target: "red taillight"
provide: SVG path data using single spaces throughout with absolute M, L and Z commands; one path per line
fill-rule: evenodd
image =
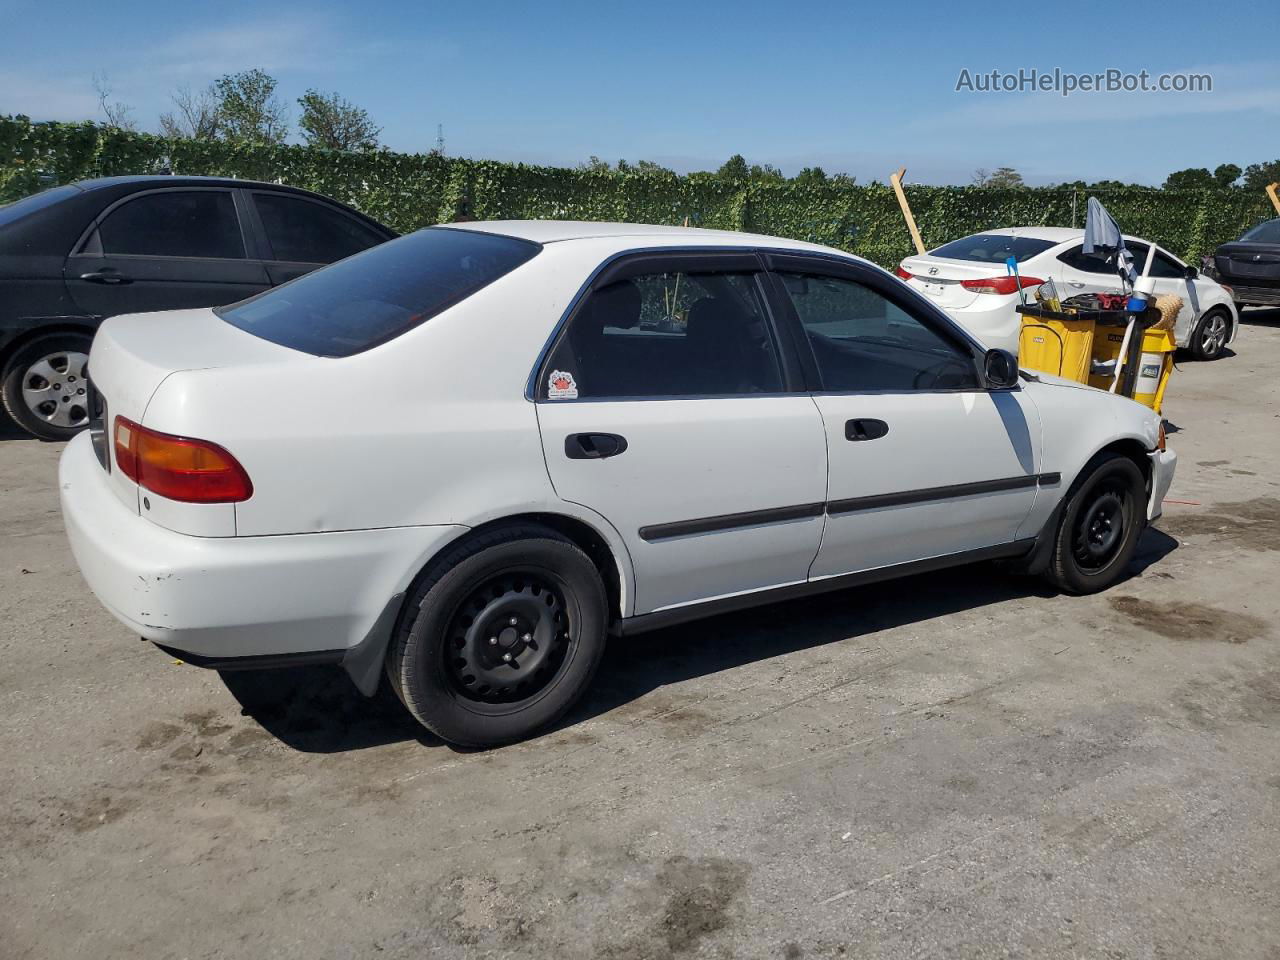
M 896 271 L 896 275 L 903 280 L 908 280 L 912 279 L 913 275 L 907 271 L 900 265 Z
M 221 446 L 206 441 L 166 434 L 143 427 L 126 418 L 118 416 L 114 419 L 113 436 L 116 462 L 121 472 L 146 489 L 172 500 L 196 503 L 240 502 L 249 499 L 253 491 L 249 477 L 237 460 Z
M 982 279 L 961 280 L 962 287 L 978 293 L 1000 294 L 1004 295 L 1017 293 L 1019 281 L 1014 275 Z M 1042 284 L 1043 280 L 1023 275 L 1020 282 L 1023 290 Z

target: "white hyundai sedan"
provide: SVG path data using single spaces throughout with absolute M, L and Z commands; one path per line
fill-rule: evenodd
M 1014 309 L 1019 302 L 1019 281 L 1029 299 L 1044 280 L 1052 279 L 1061 299 L 1083 293 L 1121 292 L 1121 283 L 1116 267 L 1100 257 L 1083 253 L 1083 230 L 1048 227 L 1017 227 L 987 231 L 953 241 L 922 255 L 905 258 L 897 270 L 898 276 L 956 319 L 985 345 L 1017 352 L 1021 318 Z M 1238 314 L 1230 290 L 1157 246 L 1151 274 L 1155 279 L 1155 293 L 1179 296 L 1184 302 L 1173 333 L 1178 346 L 1188 348 L 1198 360 L 1216 360 L 1238 330 Z M 1126 236 L 1125 243 L 1141 272 L 1150 247 L 1149 241 Z M 1010 274 L 1005 263 L 1012 256 L 1018 264 L 1019 279 Z
M 780 239 L 713 231 L 597 223 L 497 222 L 420 230 L 230 307 L 117 317 L 103 324 L 91 349 L 95 428 L 70 442 L 60 462 L 61 501 L 72 548 L 87 582 L 109 610 L 132 630 L 187 662 L 220 669 L 339 662 L 367 695 L 384 674 L 419 721 L 454 744 L 493 745 L 521 738 L 559 718 L 589 684 L 609 635 L 626 635 L 733 609 L 980 560 L 1003 559 L 1077 594 L 1103 589 L 1122 577 L 1146 521 L 1158 514 L 1176 464 L 1156 415 L 1134 402 L 1076 384 L 1018 373 L 1010 354 L 985 350 L 940 310 L 878 267 L 836 250 Z

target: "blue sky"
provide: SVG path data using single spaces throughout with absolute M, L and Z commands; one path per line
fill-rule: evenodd
M 1170 170 L 1232 161 L 1241 165 L 1280 158 L 1280 59 L 1276 55 L 1275 3 L 1090 3 L 1018 4 L 765 2 L 497 3 L 366 2 L 362 4 L 228 2 L 187 4 L 146 0 L 50 3 L 0 0 L 0 113 L 25 113 L 39 119 L 83 119 L 98 114 L 92 75 L 106 74 L 117 99 L 133 105 L 140 127 L 150 130 L 180 84 L 200 88 L 224 72 L 260 66 L 280 80 L 279 93 L 291 104 L 307 87 L 338 91 L 368 109 L 393 150 L 430 150 L 440 122 L 449 154 L 572 166 L 590 156 L 655 160 L 681 171 L 714 168 L 735 151 L 793 173 L 811 164 L 878 180 L 905 163 L 909 182 L 967 182 L 974 169 L 1013 165 L 1032 183 L 1105 178 L 1159 183 Z M 1212 93 L 956 93 L 961 69 L 976 73 L 1034 68 L 1089 73 L 1114 68 L 1152 73 L 1201 72 L 1214 76 Z M 1124 10 L 1145 16 L 1141 23 L 1124 22 Z

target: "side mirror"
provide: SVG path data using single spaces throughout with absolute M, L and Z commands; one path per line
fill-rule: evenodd
M 1195 266 L 1187 266 L 1184 271 L 1184 278 L 1188 280 L 1194 280 L 1198 278 L 1200 272 Z
M 984 360 L 984 377 L 987 388 L 994 390 L 1006 390 L 1017 386 L 1019 369 L 1017 359 L 1009 352 L 1002 349 L 989 349 L 985 355 Z

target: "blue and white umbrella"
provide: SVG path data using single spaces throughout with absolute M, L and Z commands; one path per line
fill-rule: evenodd
M 1123 237 L 1118 224 L 1097 198 L 1090 196 L 1088 200 L 1084 233 L 1083 254 L 1101 256 L 1116 265 L 1117 271 L 1131 285 L 1136 277 L 1132 256 L 1125 246 Z

